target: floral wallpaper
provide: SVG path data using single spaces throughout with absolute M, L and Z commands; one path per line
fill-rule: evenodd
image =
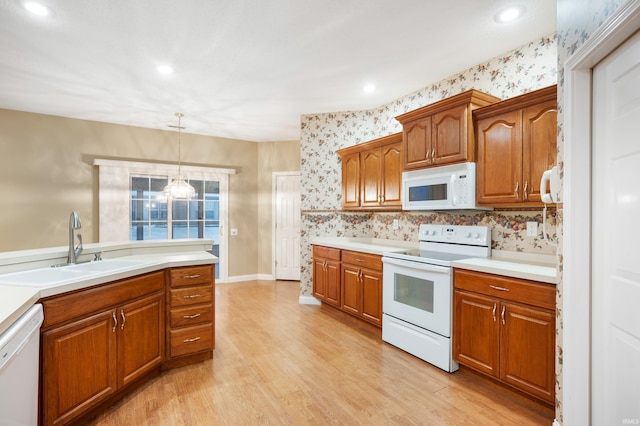
M 341 212 L 341 162 L 336 150 L 401 131 L 401 126 L 393 117 L 473 88 L 504 99 L 556 84 L 558 76 L 558 39 L 556 34 L 551 34 L 434 83 L 394 101 L 371 110 L 302 115 L 301 120 L 301 228 L 301 297 L 310 297 L 312 292 L 312 256 L 310 239 L 314 237 L 364 237 L 411 241 L 416 241 L 419 223 L 476 224 L 491 226 L 492 231 L 492 249 L 556 255 L 556 248 L 543 242 L 541 226 L 537 237 L 526 237 L 526 222 L 534 221 L 542 224 L 542 211 L 464 211 L 442 212 L 363 212 Z M 549 211 L 547 217 L 547 234 L 555 241 L 558 236 L 558 213 Z M 395 231 L 391 225 L 397 218 L 400 226 Z
M 371 237 L 414 241 L 420 223 L 477 223 L 492 226 L 493 249 L 552 254 L 556 250 L 542 241 L 541 237 L 526 237 L 526 221 L 542 222 L 541 212 L 470 212 L 418 214 L 406 212 L 396 213 L 353 213 L 341 211 L 341 162 L 336 150 L 400 131 L 402 126 L 393 117 L 472 88 L 503 98 L 511 97 L 555 84 L 557 76 L 557 37 L 552 34 L 470 68 L 378 108 L 368 110 L 305 115 L 301 117 L 301 167 L 302 253 L 301 296 L 310 296 L 312 287 L 310 238 L 328 236 Z M 555 213 L 548 215 L 548 235 L 555 235 Z M 400 226 L 398 230 L 393 230 L 388 225 L 398 218 Z

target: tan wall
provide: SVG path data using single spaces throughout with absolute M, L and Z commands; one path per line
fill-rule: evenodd
M 285 172 L 300 171 L 300 141 L 286 141 L 283 142 L 258 143 L 258 184 L 259 192 L 258 203 L 259 207 L 258 212 L 258 274 L 271 274 L 273 257 L 272 252 L 272 176 L 273 172 Z
M 82 234 L 85 243 L 98 242 L 98 172 L 91 164 L 95 158 L 173 163 L 177 161 L 177 136 L 174 130 L 165 131 L 5 110 L 0 110 L 0 251 L 8 251 L 66 245 L 68 241 L 68 218 L 71 211 L 78 211 L 82 220 Z M 266 271 L 263 266 L 258 267 L 258 253 L 271 250 L 270 243 L 259 250 L 257 244 L 259 203 L 270 203 L 259 210 L 271 213 L 270 198 L 259 197 L 258 169 L 260 165 L 270 177 L 273 170 L 295 164 L 295 170 L 299 170 L 299 143 L 259 143 L 188 134 L 188 116 L 184 121 L 187 129 L 183 136 L 182 160 L 184 164 L 236 168 L 237 174 L 229 177 L 229 228 L 238 228 L 238 236 L 229 237 L 229 276 L 248 275 Z M 167 117 L 167 124 L 171 124 L 171 117 Z

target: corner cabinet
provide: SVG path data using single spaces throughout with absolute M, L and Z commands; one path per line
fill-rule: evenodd
M 555 403 L 555 285 L 457 269 L 454 269 L 454 309 L 453 342 L 454 359 L 461 364 L 486 375 L 549 404 Z
M 515 207 L 542 206 L 539 185 L 543 172 L 555 165 L 557 146 L 557 89 L 555 85 L 475 110 L 473 116 L 476 124 L 477 146 L 478 154 L 476 171 L 477 193 L 476 198 L 478 204 L 489 206 Z
M 398 133 L 337 151 L 342 161 L 342 203 L 343 209 L 375 209 L 380 210 L 401 208 L 401 182 L 402 174 L 401 159 L 402 135 Z
M 371 254 L 313 245 L 313 295 L 322 302 L 340 309 L 363 320 L 380 327 L 382 323 L 382 265 L 381 256 Z
M 471 161 L 475 161 L 475 140 L 473 131 L 472 110 L 500 101 L 500 99 L 476 90 L 470 90 L 401 115 L 395 118 L 403 125 L 402 156 L 402 170 L 418 169 L 440 165 Z
M 120 390 L 158 368 L 164 360 L 164 317 L 165 313 L 163 272 L 157 272 L 107 285 L 49 299 L 42 302 L 45 318 L 42 328 L 42 425 L 65 424 L 77 419 Z

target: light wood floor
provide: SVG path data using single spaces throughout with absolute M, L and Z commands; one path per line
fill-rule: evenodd
M 213 360 L 165 372 L 93 420 L 92 425 L 305 425 L 345 424 L 352 425 L 551 425 L 553 418 L 553 411 L 465 371 L 448 374 L 382 341 L 379 330 L 332 308 L 298 304 L 299 286 L 297 282 L 271 281 L 255 281 L 242 283 L 216 285 L 216 347 Z

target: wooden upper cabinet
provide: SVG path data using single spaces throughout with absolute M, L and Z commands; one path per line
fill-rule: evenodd
M 541 206 L 541 199 L 539 186 L 543 172 L 553 166 L 556 162 L 557 132 L 557 112 L 556 85 L 509 99 L 474 111 L 478 154 L 476 170 L 477 196 L 478 204 L 493 206 Z
M 472 110 L 500 101 L 500 99 L 476 90 L 470 90 L 465 92 L 401 115 L 395 118 L 403 125 L 402 166 L 403 170 L 418 169 L 439 165 L 449 164 L 470 161 L 475 161 L 475 141 L 472 123 Z
M 360 206 L 360 152 L 354 152 L 342 157 L 342 202 L 343 208 L 355 208 Z
M 402 157 L 402 133 L 391 135 L 337 151 L 342 160 L 342 205 L 344 209 L 396 209 L 401 207 Z

